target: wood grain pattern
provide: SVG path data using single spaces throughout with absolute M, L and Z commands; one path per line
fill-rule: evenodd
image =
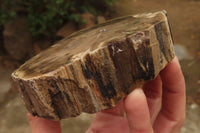
M 115 19 L 88 29 L 77 32 L 62 40 L 45 51 L 40 53 L 28 61 L 24 64 L 12 74 L 13 80 L 18 87 L 21 95 L 28 110 L 32 115 L 36 115 L 40 117 L 57 120 L 69 117 L 73 117 L 78 115 L 82 112 L 95 113 L 101 110 L 112 108 L 123 98 L 136 87 L 140 87 L 147 81 L 155 78 L 158 74 L 174 57 L 174 49 L 167 18 L 165 12 L 161 11 L 154 13 L 148 13 L 136 15 Z

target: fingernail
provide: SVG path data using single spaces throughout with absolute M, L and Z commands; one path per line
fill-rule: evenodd
M 143 90 L 141 88 L 137 88 L 135 89 L 134 89 L 130 95 L 135 96 L 139 96 L 139 95 L 143 94 Z

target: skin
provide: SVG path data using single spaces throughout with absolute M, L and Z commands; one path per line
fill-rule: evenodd
M 186 94 L 185 93 L 185 82 L 177 57 L 175 57 L 160 73 L 157 78 L 153 80 L 148 82 L 141 88 L 137 88 L 132 91 L 127 97 L 120 101 L 118 105 L 112 109 L 99 112 L 90 126 L 86 133 L 148 133 L 179 133 L 180 129 L 184 123 L 185 117 Z M 61 133 L 60 122 L 53 121 L 31 116 L 29 113 L 28 116 L 32 132 L 33 133 Z

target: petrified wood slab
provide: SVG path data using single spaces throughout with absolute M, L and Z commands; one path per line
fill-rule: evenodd
M 56 120 L 69 117 L 77 116 L 82 112 L 93 113 L 114 107 L 117 103 L 136 87 L 143 85 L 144 82 L 155 78 L 162 69 L 173 59 L 174 55 L 173 44 L 167 18 L 165 12 L 161 12 L 141 14 L 115 19 L 88 29 L 77 32 L 62 40 L 45 51 L 42 52 L 28 61 L 12 74 L 14 81 L 18 87 L 21 95 L 29 112 L 33 115 Z

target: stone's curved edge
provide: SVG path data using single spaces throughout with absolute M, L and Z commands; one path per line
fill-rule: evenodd
M 155 78 L 158 74 L 174 57 L 173 44 L 167 21 L 163 21 L 144 31 L 143 31 L 130 35 L 123 39 L 110 42 L 104 47 L 98 49 L 91 53 L 85 54 L 82 59 L 76 60 L 70 64 L 63 66 L 49 74 L 26 80 L 19 79 L 13 76 L 14 81 L 18 86 L 21 95 L 29 112 L 34 115 L 50 119 L 57 120 L 65 118 L 78 116 L 82 112 L 91 113 L 95 113 L 101 110 L 112 108 L 123 98 L 135 88 L 140 87 L 144 84 L 144 82 Z
M 147 20 L 149 24 L 153 22 L 154 18 L 157 21 L 162 20 L 160 21 L 165 21 L 167 20 L 166 15 L 166 11 L 157 11 L 159 12 L 151 13 L 146 13 L 135 15 L 131 15 L 114 19 L 110 20 L 105 23 L 99 24 L 87 29 L 84 29 L 74 33 L 68 37 L 60 41 L 54 45 L 50 47 L 53 48 L 54 48 L 62 44 L 65 40 L 70 39 L 74 37 L 78 36 L 87 32 L 90 30 L 96 29 L 102 26 L 108 25 L 109 24 L 113 24 L 119 21 L 126 19 L 133 18 L 138 19 L 142 19 Z M 18 69 L 14 72 L 13 71 L 12 76 L 17 78 L 18 77 L 23 78 L 23 80 L 28 80 L 33 78 L 37 78 L 41 76 L 39 75 L 33 77 L 29 77 L 25 76 L 23 68 L 25 64 L 31 60 L 31 59 L 25 63 Z M 51 71 L 44 74 L 43 72 L 42 75 L 44 75 L 48 76 L 50 73 L 50 76 L 53 72 L 54 71 L 58 71 L 56 70 L 60 68 L 55 68 L 57 69 L 51 70 Z M 39 55 L 37 55 L 32 58 L 35 58 Z M 88 52 L 93 52 L 93 50 L 91 51 L 89 50 Z M 29 64 L 30 67 L 32 62 L 30 63 Z M 143 23 L 145 22 L 140 22 Z M 41 52 L 42 53 L 45 51 Z M 105 43 L 104 41 L 103 43 Z M 27 65 L 26 67 L 28 67 Z M 23 71 L 20 71 L 21 70 Z

